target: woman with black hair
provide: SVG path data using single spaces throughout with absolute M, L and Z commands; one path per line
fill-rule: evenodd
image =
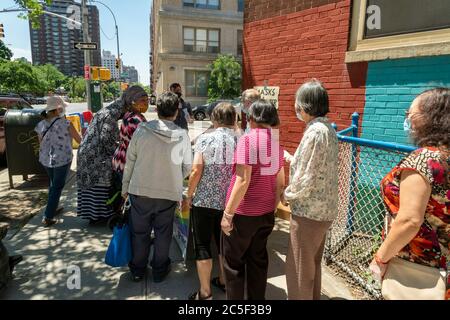
M 251 130 L 238 141 L 233 163 L 233 174 L 227 196 L 226 204 L 221 223 L 223 233 L 222 240 L 222 253 L 224 260 L 224 269 L 226 281 L 226 292 L 228 300 L 243 300 L 245 295 L 243 290 L 247 289 L 247 300 L 264 300 L 267 282 L 268 263 L 267 240 L 274 227 L 275 221 L 275 212 L 284 189 L 283 150 L 280 145 L 277 127 L 280 121 L 275 106 L 264 100 L 258 100 L 251 105 L 248 115 Z

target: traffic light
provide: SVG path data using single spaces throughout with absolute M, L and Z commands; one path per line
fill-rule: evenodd
M 100 68 L 100 80 L 105 81 L 107 81 L 111 79 L 111 71 L 109 69 L 105 68 Z
M 100 68 L 98 67 L 91 67 L 91 80 L 97 81 L 100 80 Z
M 122 91 L 126 91 L 128 89 L 129 85 L 128 83 L 121 83 L 121 89 Z
M 115 65 L 116 69 L 120 69 L 120 61 L 121 63 L 120 59 L 116 59 L 116 64 Z
M 2 24 L 0 24 L 0 39 L 5 38 L 4 27 L 4 25 Z
M 107 81 L 111 79 L 111 72 L 109 69 L 101 67 L 91 67 L 91 80 L 96 81 Z

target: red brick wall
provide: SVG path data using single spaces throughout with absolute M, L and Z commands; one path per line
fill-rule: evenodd
M 363 115 L 365 99 L 365 82 L 367 70 L 367 63 L 346 65 L 345 54 L 348 48 L 351 8 L 351 0 L 247 0 L 245 9 L 243 70 L 244 78 L 243 85 L 244 89 L 265 84 L 280 87 L 279 110 L 282 123 L 281 130 L 281 140 L 284 147 L 292 152 L 297 148 L 305 127 L 296 117 L 294 109 L 295 93 L 300 85 L 311 78 L 317 78 L 324 83 L 330 94 L 331 112 L 328 117 L 342 129 L 350 125 L 352 113 L 356 111 Z

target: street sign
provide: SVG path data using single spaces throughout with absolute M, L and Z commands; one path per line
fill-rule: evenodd
M 90 70 L 91 72 L 90 66 L 86 65 L 84 68 L 84 76 L 85 80 L 90 80 L 90 72 L 91 74 Z
M 93 43 L 77 42 L 79 43 L 74 43 L 74 48 L 80 50 L 98 50 L 98 46 L 97 43 Z

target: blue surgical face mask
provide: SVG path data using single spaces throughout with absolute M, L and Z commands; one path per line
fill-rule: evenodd
M 409 136 L 413 130 L 412 129 L 412 125 L 411 120 L 410 118 L 406 118 L 404 122 L 404 130 Z

